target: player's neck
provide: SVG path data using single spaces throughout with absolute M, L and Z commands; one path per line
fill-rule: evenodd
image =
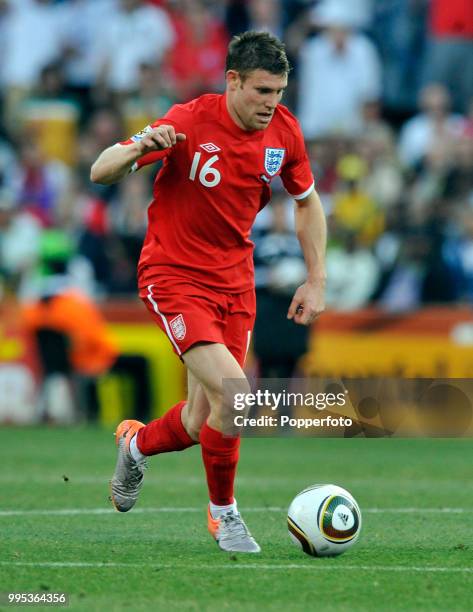
M 227 110 L 230 117 L 237 126 L 241 129 L 245 131 L 250 131 L 245 125 L 230 100 L 228 94 L 225 97 L 225 101 Z

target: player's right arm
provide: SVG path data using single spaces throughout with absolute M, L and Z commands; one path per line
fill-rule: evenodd
M 178 142 L 185 140 L 186 136 L 182 133 L 176 133 L 174 126 L 163 124 L 146 130 L 127 141 L 109 147 L 102 152 L 92 166 L 90 176 L 91 182 L 107 185 L 117 182 L 126 176 L 137 162 L 141 162 L 139 166 L 155 162 L 161 157 L 160 153 L 173 147 Z

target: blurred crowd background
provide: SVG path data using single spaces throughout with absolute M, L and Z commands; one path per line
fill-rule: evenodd
M 312 331 L 287 321 L 285 315 L 295 287 L 304 280 L 305 270 L 299 244 L 293 232 L 293 203 L 278 181 L 273 181 L 273 201 L 259 214 L 253 231 L 258 309 L 250 371 L 256 367 L 261 377 L 289 377 L 298 372 L 337 375 L 383 374 L 421 376 L 471 376 L 473 329 L 469 305 L 473 297 L 473 1 L 463 0 L 0 0 L 0 422 L 74 422 L 83 417 L 110 425 L 132 414 L 143 420 L 166 409 L 184 395 L 184 373 L 166 341 L 151 326 L 127 325 L 147 316 L 136 298 L 136 265 L 145 231 L 153 178 L 158 167 L 146 168 L 113 187 L 90 183 L 90 166 L 103 149 L 130 136 L 164 114 L 173 103 L 187 101 L 205 92 L 223 92 L 226 48 L 232 35 L 250 29 L 272 32 L 284 40 L 293 69 L 283 102 L 300 118 L 316 183 L 329 223 L 327 302 L 331 310 Z M 450 323 L 441 318 L 418 319 L 430 333 L 441 329 L 444 343 L 431 345 L 431 357 L 425 357 L 425 336 L 363 336 L 362 345 L 349 332 L 332 337 L 350 317 L 371 316 L 370 329 L 430 312 L 434 306 L 446 305 Z M 458 346 L 449 344 L 449 332 Z
M 95 299 L 136 294 L 135 268 L 146 226 L 146 213 L 156 168 L 135 174 L 119 185 L 104 187 L 89 182 L 90 166 L 102 149 L 137 132 L 172 106 L 207 92 L 223 92 L 226 48 L 231 35 L 249 29 L 269 31 L 284 39 L 293 68 L 285 101 L 301 122 L 316 182 L 329 221 L 328 276 L 327 298 L 330 308 L 352 311 L 371 303 L 392 312 L 410 311 L 424 304 L 469 302 L 473 297 L 473 3 L 466 0 L 141 0 L 0 0 L 0 273 L 2 291 L 13 291 L 22 301 L 71 283 Z M 281 186 L 275 183 L 273 203 L 259 215 L 255 228 L 257 286 L 287 295 L 303 274 L 298 246 L 292 234 L 292 206 Z

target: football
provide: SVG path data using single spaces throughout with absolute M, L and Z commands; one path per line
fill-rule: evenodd
M 320 484 L 310 486 L 298 494 L 292 502 L 288 510 L 287 522 L 290 537 L 294 544 L 310 555 L 318 557 L 337 556 L 344 552 L 358 540 L 361 529 L 362 521 L 360 509 L 356 501 L 350 493 L 341 487 L 331 484 Z

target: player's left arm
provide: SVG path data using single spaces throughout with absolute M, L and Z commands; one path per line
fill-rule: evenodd
M 296 324 L 309 325 L 323 312 L 325 305 L 324 298 L 326 274 L 325 269 L 326 231 L 326 219 L 320 199 L 316 191 L 314 189 L 304 198 L 295 200 L 295 228 L 297 237 L 301 246 L 307 269 L 307 281 L 296 290 L 287 314 L 288 319 L 293 319 Z

